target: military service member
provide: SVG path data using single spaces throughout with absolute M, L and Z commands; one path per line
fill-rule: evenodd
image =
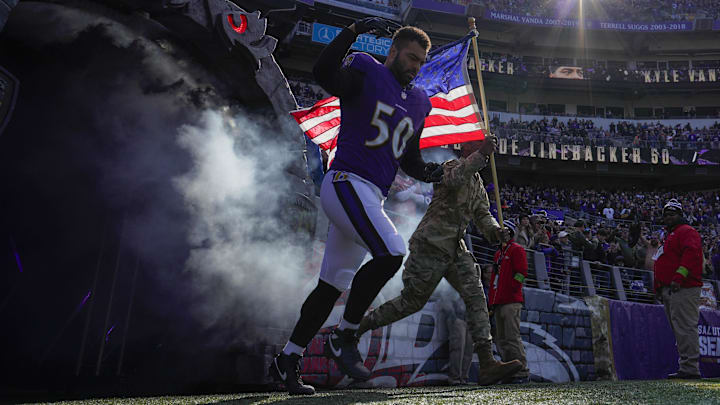
M 425 304 L 443 277 L 458 291 L 467 306 L 466 319 L 479 361 L 478 385 L 491 385 L 513 375 L 522 369 L 522 364 L 517 360 L 507 363 L 497 362 L 492 355 L 492 344 L 487 304 L 481 281 L 472 255 L 468 250 L 464 241 L 465 231 L 471 219 L 488 239 L 494 242 L 504 240 L 509 235 L 503 232 L 489 211 L 489 201 L 479 171 L 486 166 L 489 155 L 495 151 L 497 140 L 493 135 L 483 141 L 465 143 L 462 158 L 445 162 L 443 166 L 443 181 L 434 185 L 434 196 L 425 214 L 409 242 L 410 253 L 402 275 L 404 286 L 400 296 L 385 303 L 364 317 L 357 332 L 359 336 L 370 330 L 395 322 L 420 310 Z

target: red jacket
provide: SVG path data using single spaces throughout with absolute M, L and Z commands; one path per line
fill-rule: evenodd
M 499 262 L 502 253 L 503 257 L 499 267 L 499 272 L 493 271 L 491 278 L 490 293 L 489 301 L 491 305 L 497 305 L 513 303 L 520 303 L 524 302 L 522 291 L 523 282 L 528 273 L 528 268 L 525 248 L 511 240 L 504 250 L 502 248 L 496 252 L 494 259 L 495 264 Z
M 702 267 L 703 263 L 702 242 L 699 233 L 692 227 L 686 224 L 682 224 L 677 226 L 668 234 L 662 247 L 663 251 L 661 256 L 655 261 L 654 268 L 655 279 L 654 283 L 655 289 L 664 286 L 669 286 L 673 280 L 685 288 L 701 286 Z

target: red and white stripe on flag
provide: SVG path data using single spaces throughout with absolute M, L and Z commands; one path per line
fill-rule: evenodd
M 448 93 L 439 93 L 431 97 L 432 110 L 426 119 L 420 141 L 420 149 L 484 139 L 485 135 L 479 120 L 479 111 L 475 102 L 471 85 L 464 85 L 453 89 Z M 340 105 L 338 97 L 331 97 L 319 101 L 311 107 L 295 110 L 290 113 L 308 137 L 323 150 L 328 152 L 328 166 L 335 155 L 340 122 Z
M 340 100 L 336 97 L 330 97 L 319 101 L 311 107 L 291 111 L 290 113 L 299 125 L 303 132 L 316 144 L 323 150 L 327 151 L 328 155 L 328 168 L 334 157 L 337 146 L 337 135 L 339 131 L 340 119 Z
M 423 131 L 420 140 L 420 149 L 484 139 L 485 135 L 479 119 L 480 114 L 470 85 L 462 85 L 451 90 L 447 93 L 438 93 L 430 98 L 432 109 L 426 118 Z

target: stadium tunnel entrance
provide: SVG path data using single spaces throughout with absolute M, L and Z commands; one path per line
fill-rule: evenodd
M 313 235 L 315 209 L 306 170 L 302 134 L 286 113 L 295 101 L 278 67 L 267 73 L 275 41 L 265 35 L 260 13 L 247 13 L 230 3 L 217 2 L 210 30 L 192 21 L 190 14 L 172 10 L 156 14 L 82 1 L 66 3 L 30 1 L 18 3 L 0 34 L 1 65 L 16 76 L 21 85 L 14 111 L 0 139 L 2 229 L 7 251 L 0 287 L 0 320 L 14 329 L 0 338 L 5 384 L 29 390 L 91 395 L 90 385 L 100 392 L 181 392 L 214 391 L 262 381 L 265 333 L 295 314 L 265 312 L 262 327 L 253 316 L 269 289 L 258 280 L 271 265 L 290 271 L 304 262 L 301 253 L 291 265 L 250 254 L 240 256 L 233 246 L 259 252 L 268 244 L 301 245 Z M 221 36 L 219 21 L 228 16 L 253 37 L 247 41 Z M 212 264 L 228 245 L 238 261 Z M 274 285 L 272 293 L 299 299 L 300 292 L 286 293 L 287 285 Z M 219 188 L 224 195 L 209 195 Z

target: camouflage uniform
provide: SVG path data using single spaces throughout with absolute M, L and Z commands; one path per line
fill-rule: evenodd
M 489 344 L 491 338 L 487 304 L 480 277 L 472 255 L 468 250 L 464 241 L 465 231 L 471 219 L 490 241 L 497 242 L 496 230 L 500 227 L 489 211 L 489 199 L 478 171 L 486 166 L 487 156 L 477 151 L 465 158 L 444 162 L 442 182 L 435 185 L 433 198 L 425 214 L 409 242 L 410 253 L 402 275 L 404 286 L 400 296 L 385 303 L 364 317 L 359 327 L 358 336 L 370 330 L 392 323 L 418 311 L 424 306 L 443 277 L 457 290 L 464 301 L 467 309 L 466 318 L 470 334 L 476 346 Z

